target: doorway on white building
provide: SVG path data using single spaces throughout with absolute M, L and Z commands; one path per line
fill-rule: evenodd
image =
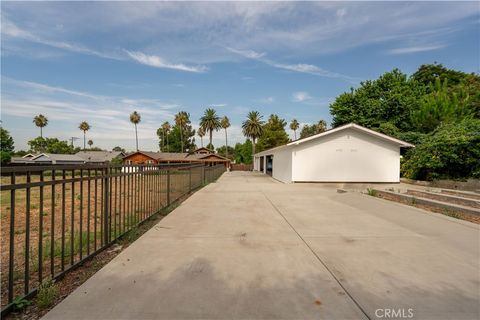
M 270 155 L 266 156 L 266 174 L 272 176 L 273 172 L 273 155 Z
M 264 156 L 261 156 L 259 159 L 259 170 L 260 172 L 264 172 Z

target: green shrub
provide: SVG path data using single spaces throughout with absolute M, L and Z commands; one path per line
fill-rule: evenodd
M 15 311 L 19 311 L 23 309 L 31 304 L 31 301 L 30 301 L 26 299 L 21 297 L 17 297 L 17 298 L 13 300 L 12 305 L 13 303 L 13 310 Z
M 480 119 L 466 119 L 460 122 L 442 125 L 432 133 L 423 139 L 423 143 L 412 149 L 406 154 L 402 162 L 402 175 L 408 178 L 420 180 L 449 179 L 476 178 L 480 178 Z
M 58 290 L 53 280 L 49 279 L 41 283 L 38 289 L 37 297 L 36 301 L 37 305 L 40 309 L 44 309 L 49 307 L 54 303 L 56 298 L 58 294 Z
M 375 196 L 377 195 L 377 191 L 376 190 L 372 188 L 368 188 L 367 190 L 367 194 L 371 196 Z
M 11 153 L 9 152 L 4 151 L 0 151 L 0 159 L 1 165 L 5 165 L 11 162 Z

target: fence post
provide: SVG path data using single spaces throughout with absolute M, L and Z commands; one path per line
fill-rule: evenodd
M 189 193 L 193 192 L 192 191 L 192 167 L 190 167 L 189 170 Z
M 107 166 L 105 170 L 103 197 L 104 195 L 104 220 L 103 218 L 104 226 L 104 245 L 108 244 L 110 239 L 109 220 L 109 205 L 108 207 L 109 201 L 109 165 L 107 162 Z
M 167 168 L 167 206 L 170 206 L 170 168 Z

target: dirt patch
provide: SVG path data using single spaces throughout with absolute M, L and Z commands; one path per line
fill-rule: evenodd
M 29 290 L 37 288 L 41 280 L 55 276 L 62 271 L 100 248 L 104 245 L 104 212 L 105 190 L 108 195 L 108 217 L 111 240 L 115 239 L 129 230 L 152 214 L 167 206 L 167 175 L 144 174 L 146 175 L 112 177 L 109 181 L 109 188 L 104 188 L 104 182 L 101 176 L 92 175 L 96 179 L 62 183 L 62 177 L 45 176 L 42 180 L 48 182 L 56 180 L 56 184 L 43 187 L 36 186 L 29 189 L 23 187 L 13 192 L 6 190 L 1 192 L 0 211 L 1 233 L 0 242 L 1 308 L 8 304 L 8 283 L 9 279 L 10 225 L 12 216 L 14 224 L 12 235 L 13 241 L 13 298 L 24 295 L 25 275 L 29 276 Z M 170 173 L 169 197 L 172 203 L 189 192 L 190 183 L 194 186 L 201 185 L 201 176 L 197 173 L 190 175 L 188 170 Z M 17 176 L 13 184 L 23 184 L 27 183 L 27 176 Z M 2 187 L 12 184 L 10 177 L 1 177 Z M 33 183 L 41 181 L 39 175 L 32 174 L 29 181 Z M 74 177 L 71 173 L 65 175 L 66 180 Z M 41 266 L 42 276 L 39 272 Z
M 185 196 L 178 201 L 176 205 L 170 207 L 154 215 L 136 228 L 127 233 L 108 248 L 86 261 L 77 268 L 65 274 L 62 278 L 57 280 L 55 284 L 58 290 L 58 295 L 53 305 L 46 309 L 41 309 L 37 306 L 34 298 L 32 304 L 21 311 L 12 312 L 4 317 L 4 319 L 39 319 L 59 303 L 94 274 L 124 250 L 132 243 L 142 235 L 154 226 L 170 212 L 189 196 Z
M 400 198 L 384 193 L 378 193 L 374 196 L 384 199 L 401 203 L 419 208 L 429 211 L 446 215 L 455 218 L 468 221 L 473 223 L 480 224 L 480 216 L 473 215 L 461 212 L 439 208 L 422 204 L 413 203 L 407 199 Z

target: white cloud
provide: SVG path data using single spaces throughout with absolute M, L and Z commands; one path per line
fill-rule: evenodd
M 300 91 L 302 92 L 296 92 L 292 94 L 292 101 L 297 102 L 304 102 L 304 101 L 312 99 L 308 92 Z
M 118 59 L 133 59 L 122 51 L 126 43 L 136 46 L 128 48 L 132 52 L 144 53 L 138 59 L 154 67 L 170 67 L 175 70 L 198 72 L 211 63 L 238 61 L 232 52 L 250 59 L 259 59 L 281 69 L 355 81 L 347 76 L 326 70 L 309 63 L 288 63 L 284 61 L 307 61 L 320 55 L 346 51 L 356 47 L 382 43 L 389 45 L 393 43 L 400 48 L 407 48 L 414 40 L 417 47 L 424 47 L 440 41 L 447 43 L 459 31 L 466 27 L 465 19 L 473 19 L 479 10 L 476 2 L 415 2 L 411 3 L 357 2 L 263 2 L 259 3 L 243 2 L 226 3 L 154 2 L 126 2 L 93 2 L 83 6 L 75 7 L 74 14 L 65 9 L 68 5 L 51 4 L 46 2 L 33 6 L 8 2 L 2 3 L 2 46 L 15 52 L 15 42 L 11 39 L 22 39 L 69 51 Z M 100 30 L 102 35 L 100 42 L 84 35 L 94 34 Z M 267 61 L 265 52 L 276 58 Z M 23 50 L 22 54 L 28 54 L 30 50 Z
M 107 98 L 99 95 L 93 95 L 88 93 L 72 90 L 66 89 L 62 87 L 52 86 L 44 84 L 22 80 L 18 80 L 6 77 L 2 77 L 2 81 L 11 84 L 40 91 L 53 93 L 57 92 L 58 93 L 63 93 L 83 97 L 100 100 L 106 99 Z
M 347 10 L 345 8 L 341 8 L 336 11 L 336 16 L 340 18 L 344 17 L 347 13 Z
M 263 53 L 259 53 L 252 50 L 241 50 L 229 47 L 226 47 L 227 50 L 242 56 L 251 59 L 257 59 L 257 60 L 265 56 L 267 54 Z
M 177 70 L 189 72 L 199 73 L 207 71 L 209 69 L 205 66 L 201 65 L 195 66 L 191 66 L 180 63 L 178 64 L 173 64 L 168 62 L 159 56 L 153 55 L 147 55 L 141 52 L 132 52 L 125 50 L 126 53 L 134 60 L 142 64 L 158 68 L 172 69 Z
M 144 140 L 142 144 L 144 149 L 156 150 L 158 139 L 155 134 L 158 124 L 166 120 L 171 121 L 179 105 L 154 99 L 130 97 L 104 96 L 45 84 L 2 77 L 2 114 L 19 118 L 17 123 L 24 123 L 22 130 L 17 132 L 21 137 L 15 137 L 16 147 L 23 149 L 27 148 L 26 142 L 37 134 L 35 127 L 30 125 L 32 117 L 39 113 L 45 114 L 50 121 L 46 131 L 47 136 L 52 132 L 56 132 L 56 136 L 62 139 L 80 135 L 77 128 L 79 121 L 86 120 L 91 124 L 92 128 L 88 133 L 89 138 L 92 138 L 97 146 L 108 148 L 118 145 L 133 149 L 134 145 L 132 126 L 127 116 L 135 109 L 141 114 L 142 118 L 138 133 L 140 139 Z
M 112 54 L 108 54 L 94 50 L 78 44 L 61 41 L 50 40 L 36 35 L 28 31 L 24 30 L 20 28 L 12 22 L 2 15 L 1 32 L 3 36 L 13 38 L 20 39 L 51 47 L 55 48 L 83 54 L 98 56 L 104 58 L 120 60 L 123 58 Z
M 422 52 L 431 51 L 441 49 L 446 47 L 446 45 L 442 44 L 438 45 L 434 45 L 418 46 L 405 47 L 392 49 L 388 51 L 389 53 L 394 54 L 406 54 Z
M 275 99 L 273 96 L 268 96 L 270 97 L 261 98 L 257 100 L 259 103 L 263 103 L 268 104 L 272 103 L 276 100 Z
M 353 77 L 346 75 L 325 70 L 317 66 L 310 64 L 301 63 L 295 64 L 286 64 L 277 62 L 266 58 L 266 53 L 259 53 L 252 50 L 240 50 L 227 47 L 226 49 L 231 52 L 241 56 L 245 58 L 255 60 L 264 63 L 273 67 L 290 71 L 315 75 L 324 77 L 335 78 L 339 78 L 351 82 L 355 83 L 361 80 L 359 78 Z

